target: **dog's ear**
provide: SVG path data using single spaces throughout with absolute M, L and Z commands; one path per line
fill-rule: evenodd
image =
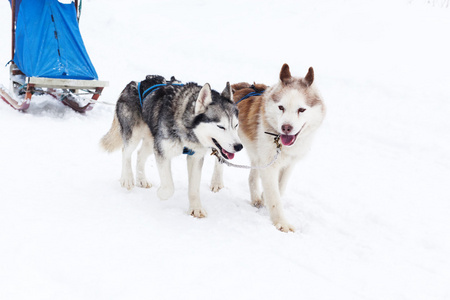
M 201 114 L 201 113 L 205 112 L 206 108 L 212 101 L 211 88 L 210 86 L 207 82 L 202 88 L 199 93 L 195 106 L 195 115 Z
M 227 82 L 226 85 L 225 89 L 222 91 L 221 96 L 222 96 L 228 99 L 232 100 L 232 95 L 233 93 L 229 82 Z
M 284 83 L 286 84 L 291 79 L 291 75 L 290 70 L 288 64 L 284 63 L 282 67 L 280 73 L 280 80 Z
M 305 82 L 307 86 L 311 86 L 314 80 L 314 71 L 312 67 L 310 67 L 308 71 L 308 72 L 304 78 L 304 82 Z

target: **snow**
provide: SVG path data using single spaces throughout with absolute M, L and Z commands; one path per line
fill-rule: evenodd
M 184 157 L 180 156 L 173 163 L 176 190 L 172 200 L 157 200 L 156 189 L 159 184 L 154 158 L 149 159 L 146 170 L 154 188 L 125 190 L 120 187 L 121 153 L 107 155 L 99 149 L 98 141 L 111 125 L 114 106 L 100 105 L 84 116 L 46 96 L 34 97 L 27 113 L 17 112 L 4 103 L 0 104 L 0 299 L 378 299 L 450 299 L 450 134 L 450 68 L 448 34 L 450 30 L 450 10 L 438 1 L 358 1 L 354 0 L 286 1 L 132 1 L 84 0 L 80 23 L 84 41 L 101 80 L 110 82 L 100 99 L 114 104 L 122 88 L 131 80 L 139 80 L 148 74 L 174 75 L 184 81 L 209 82 L 215 90 L 222 90 L 226 82 L 253 81 L 271 84 L 276 82 L 282 63 L 289 62 L 293 75 L 304 76 L 309 66 L 314 66 L 317 82 L 329 110 L 310 153 L 296 168 L 283 201 L 287 218 L 298 230 L 294 233 L 280 233 L 270 222 L 267 210 L 250 206 L 246 170 L 225 168 L 225 189 L 216 194 L 208 191 L 214 160 L 209 156 L 205 161 L 201 186 L 201 198 L 209 217 L 199 220 L 187 215 L 187 174 Z M 4 64 L 10 59 L 10 10 L 8 1 L 0 1 L 0 36 L 5 45 L 0 51 Z M 0 83 L 8 86 L 8 70 L 6 66 L 0 73 Z M 234 163 L 249 163 L 245 153 L 237 154 Z

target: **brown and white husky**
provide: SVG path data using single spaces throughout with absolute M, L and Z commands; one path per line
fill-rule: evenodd
M 266 206 L 269 210 L 271 219 L 276 228 L 284 232 L 295 231 L 294 227 L 286 220 L 280 199 L 285 191 L 287 182 L 296 162 L 302 158 L 309 150 L 315 131 L 321 124 L 325 115 L 325 107 L 318 91 L 314 84 L 314 71 L 311 67 L 304 78 L 292 77 L 288 65 L 284 64 L 281 69 L 279 83 L 269 87 L 262 84 L 237 83 L 232 86 L 234 94 L 233 98 L 239 109 L 239 136 L 249 156 L 252 166 L 265 166 L 273 159 L 276 152 L 276 146 L 273 136 L 266 133 L 271 133 L 279 137 L 282 144 L 281 151 L 276 161 L 268 167 L 263 169 L 251 169 L 249 177 L 249 185 L 251 196 L 251 203 L 257 207 Z M 217 191 L 223 187 L 222 164 L 216 163 L 211 184 L 212 191 Z M 261 180 L 263 193 L 260 188 L 259 179 Z

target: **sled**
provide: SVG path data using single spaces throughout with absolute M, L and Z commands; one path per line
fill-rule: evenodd
M 108 82 L 98 80 L 98 76 L 85 48 L 78 25 L 81 8 L 81 0 L 70 1 L 50 0 L 10 0 L 12 15 L 12 40 L 10 68 L 10 91 L 0 85 L 0 97 L 16 110 L 23 111 L 28 109 L 34 95 L 48 94 L 78 112 L 85 112 L 92 109 L 100 96 L 104 88 L 108 86 Z M 86 104 L 84 95 L 91 95 Z

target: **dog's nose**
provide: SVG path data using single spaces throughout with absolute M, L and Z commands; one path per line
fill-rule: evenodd
M 281 126 L 283 127 L 281 128 L 283 133 L 286 134 L 290 134 L 291 130 L 292 132 L 293 127 L 289 124 L 285 124 Z
M 234 149 L 237 153 L 238 152 L 243 149 L 243 145 L 241 144 L 236 144 L 234 145 Z

